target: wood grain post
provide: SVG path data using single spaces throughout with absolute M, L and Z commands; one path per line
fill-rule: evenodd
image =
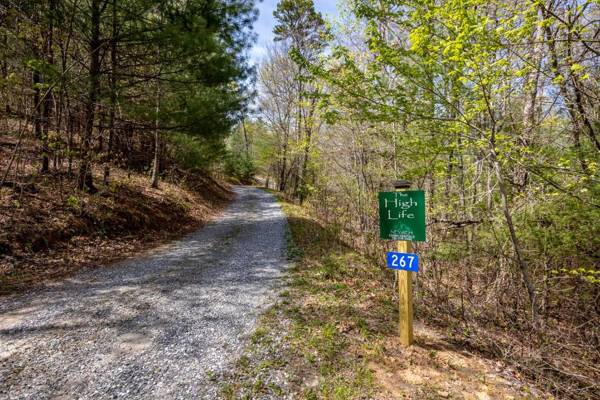
M 411 346 L 414 340 L 413 335 L 413 306 L 412 271 L 398 270 L 397 274 L 399 301 L 399 333 L 401 345 L 405 347 Z M 408 241 L 397 241 L 397 251 L 403 253 L 412 253 L 412 244 Z M 411 182 L 404 180 L 394 181 L 394 187 L 396 191 L 403 191 L 410 188 Z
M 413 304 L 412 275 L 412 271 L 398 270 L 397 273 L 399 301 L 399 331 L 400 341 L 403 346 L 408 347 L 413 343 Z M 404 253 L 411 253 L 412 249 L 411 242 L 405 241 L 398 241 L 397 246 L 397 251 Z

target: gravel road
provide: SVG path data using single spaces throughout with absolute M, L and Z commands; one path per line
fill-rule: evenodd
M 217 376 L 228 369 L 241 353 L 260 313 L 271 303 L 285 266 L 285 218 L 274 197 L 256 188 L 236 187 L 237 198 L 218 219 L 185 238 L 140 257 L 106 267 L 84 272 L 66 281 L 32 293 L 0 298 L 0 399 L 166 399 L 217 398 L 220 388 Z

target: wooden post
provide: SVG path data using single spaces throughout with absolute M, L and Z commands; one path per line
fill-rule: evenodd
M 407 347 L 413 344 L 413 305 L 412 298 L 413 294 L 412 285 L 412 271 L 398 270 L 397 274 L 399 301 L 399 333 L 401 345 Z M 411 253 L 413 248 L 410 241 L 397 241 L 397 251 L 403 253 Z M 399 180 L 394 183 L 395 191 L 402 191 L 410 188 L 411 182 L 404 180 Z
M 397 272 L 399 303 L 399 332 L 401 344 L 406 347 L 410 346 L 413 342 L 413 326 L 412 275 L 412 271 L 399 270 Z M 397 248 L 397 252 L 407 253 L 411 253 L 412 249 L 411 242 L 405 241 L 398 241 Z

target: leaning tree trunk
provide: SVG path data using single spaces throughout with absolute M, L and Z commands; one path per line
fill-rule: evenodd
M 497 180 L 501 199 L 503 212 L 508 229 L 510 238 L 513 246 L 516 262 L 521 274 L 529 299 L 531 306 L 533 324 L 537 324 L 538 314 L 538 310 L 535 290 L 530 273 L 528 264 L 523 255 L 520 242 L 517 236 L 508 201 L 508 196 L 506 188 L 506 183 L 502 175 L 500 163 L 498 159 L 493 139 L 490 142 L 490 158 L 493 170 Z

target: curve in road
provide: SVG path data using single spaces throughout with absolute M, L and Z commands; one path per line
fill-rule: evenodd
M 220 217 L 200 230 L 151 254 L 80 274 L 71 279 L 36 292 L 0 298 L 0 399 L 70 399 L 141 398 L 180 399 L 217 397 L 220 385 L 210 378 L 230 367 L 241 353 L 259 315 L 270 303 L 286 263 L 285 252 L 286 218 L 273 196 L 256 188 L 236 187 L 237 198 Z

